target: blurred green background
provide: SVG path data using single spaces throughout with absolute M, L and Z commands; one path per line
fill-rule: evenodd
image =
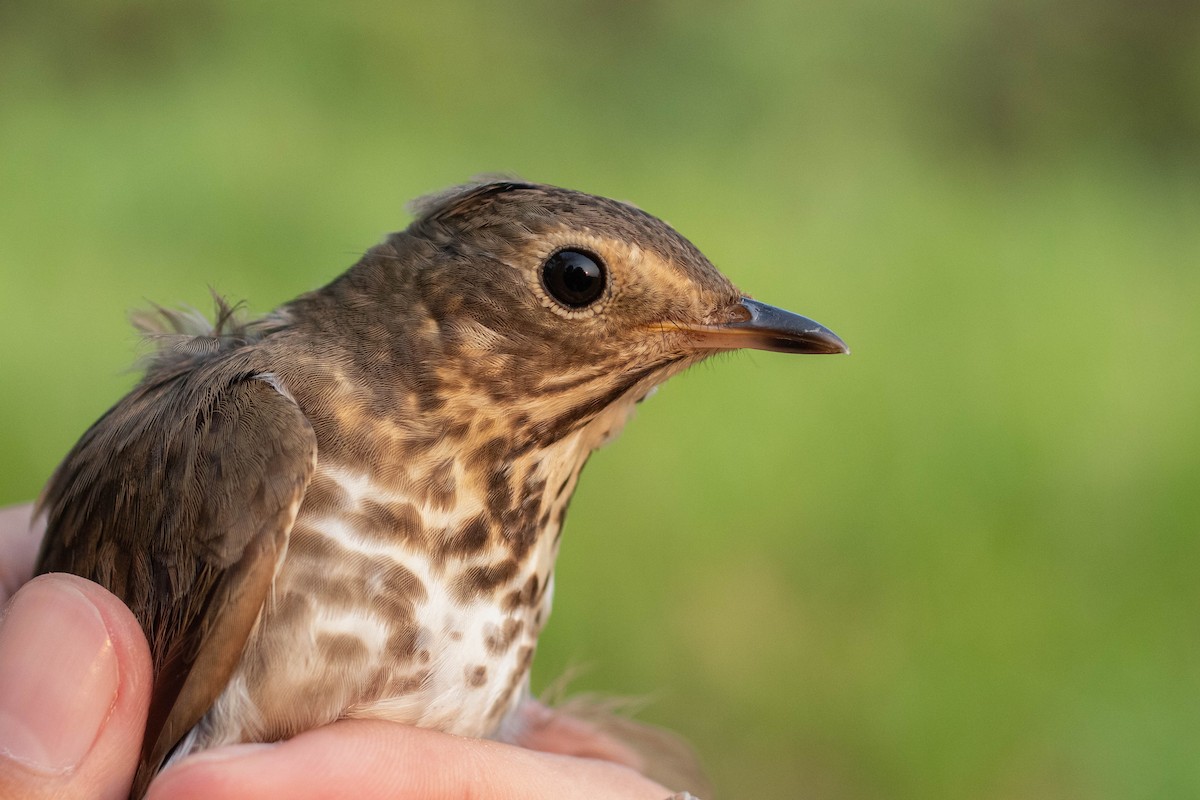
M 135 341 L 124 314 L 150 300 L 207 306 L 209 285 L 262 311 L 330 279 L 385 233 L 406 225 L 405 200 L 483 172 L 502 171 L 627 199 L 673 222 L 748 292 L 826 322 L 854 347 L 851 358 L 726 357 L 674 380 L 643 409 L 618 444 L 594 457 L 572 509 L 560 564 L 556 609 L 536 662 L 536 687 L 576 664 L 587 668 L 574 687 L 654 698 L 644 717 L 682 731 L 697 744 L 724 798 L 1191 798 L 1200 788 L 1200 3 L 1165 0 L 1033 0 L 786 2 L 306 3 L 7 1 L 0 16 L 0 503 L 30 499 L 80 432 L 134 382 Z

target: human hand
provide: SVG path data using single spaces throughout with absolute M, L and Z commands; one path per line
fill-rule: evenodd
M 0 614 L 0 797 L 43 798 L 125 798 L 137 763 L 151 684 L 150 653 L 135 617 L 116 597 L 92 582 L 60 573 L 30 580 L 41 530 L 29 531 L 30 505 L 0 510 L 0 603 L 10 600 Z M 358 800 L 464 800 L 481 797 L 532 800 L 577 796 L 616 800 L 664 800 L 671 792 L 634 771 L 629 752 L 601 739 L 590 739 L 562 720 L 543 727 L 531 745 L 554 752 L 541 752 L 378 721 L 345 720 L 277 744 L 232 746 L 199 753 L 166 770 L 150 786 L 149 800 L 284 798 L 300 800 L 352 794 Z
M 148 647 L 136 618 L 120 600 L 95 583 L 65 574 L 46 575 L 30 581 L 42 530 L 30 530 L 31 505 L 0 509 L 0 798 L 121 800 L 127 796 L 138 757 L 150 694 L 151 664 Z
M 345 720 L 302 734 L 283 743 L 264 745 L 238 745 L 202 752 L 165 771 L 152 785 L 147 800 L 248 800 L 266 798 L 310 799 L 349 796 L 359 800 L 558 800 L 565 797 L 585 797 L 591 800 L 665 800 L 671 792 L 627 767 L 606 761 L 539 752 L 491 741 L 463 738 L 428 730 L 374 720 Z

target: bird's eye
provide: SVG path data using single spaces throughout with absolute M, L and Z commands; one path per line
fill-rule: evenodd
M 606 278 L 604 266 L 598 257 L 576 250 L 561 250 L 550 257 L 545 263 L 542 270 L 542 279 L 546 290 L 552 298 L 565 306 L 574 309 L 583 308 L 595 302 L 604 292 Z

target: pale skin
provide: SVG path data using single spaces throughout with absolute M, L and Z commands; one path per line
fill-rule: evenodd
M 151 688 L 150 651 L 137 621 L 120 600 L 96 584 L 64 573 L 31 578 L 42 530 L 30 527 L 31 505 L 0 509 L 0 797 L 125 800 L 136 765 Z M 601 800 L 665 800 L 672 792 L 637 773 L 637 755 L 582 722 L 533 704 L 528 710 L 532 726 L 523 747 L 463 738 L 380 721 L 344 720 L 275 745 L 237 745 L 200 753 L 166 770 L 151 785 L 148 800 L 284 798 L 300 800 L 349 795 L 359 800 L 532 800 L 585 797 Z

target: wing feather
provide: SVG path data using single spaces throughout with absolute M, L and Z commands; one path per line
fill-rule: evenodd
M 147 633 L 154 661 L 155 681 L 135 796 L 146 785 L 173 748 L 210 707 L 229 680 L 260 611 L 286 549 L 288 535 L 316 463 L 316 442 L 312 428 L 293 400 L 260 371 L 228 359 L 196 369 L 182 369 L 147 380 L 93 425 L 55 472 L 40 503 L 48 518 L 38 572 L 68 571 L 101 583 L 128 603 Z

